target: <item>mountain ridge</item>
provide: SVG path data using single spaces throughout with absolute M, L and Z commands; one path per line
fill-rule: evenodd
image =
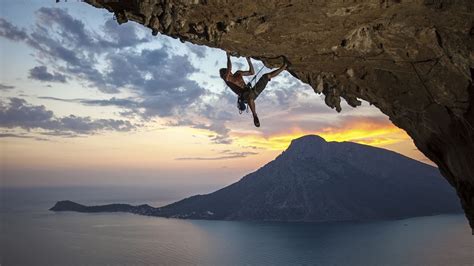
M 244 176 L 237 182 L 209 194 L 195 195 L 156 209 L 147 205 L 134 206 L 125 204 L 114 204 L 90 207 L 60 200 L 51 211 L 114 212 L 120 211 L 152 216 L 189 219 L 234 220 L 291 221 L 313 222 L 359 220 L 370 220 L 400 218 L 458 212 L 462 210 L 453 190 L 441 176 L 436 168 L 388 150 L 349 142 L 327 142 L 319 136 L 310 135 L 293 140 L 287 149 L 274 159 L 254 172 Z

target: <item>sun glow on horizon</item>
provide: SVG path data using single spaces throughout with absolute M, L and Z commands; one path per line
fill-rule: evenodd
M 242 145 L 253 146 L 273 150 L 282 150 L 286 149 L 292 140 L 307 135 L 312 134 L 321 136 L 327 141 L 338 141 L 336 142 L 348 141 L 378 147 L 382 147 L 389 145 L 411 140 L 405 131 L 391 124 L 377 124 L 364 121 L 356 121 L 343 128 L 326 127 L 321 130 L 311 131 L 302 130 L 298 128 L 294 128 L 288 131 L 272 135 L 267 137 L 260 134 L 249 135 L 251 134 L 236 133 L 234 140 Z

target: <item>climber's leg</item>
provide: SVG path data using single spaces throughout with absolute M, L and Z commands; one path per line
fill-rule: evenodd
M 286 61 L 281 67 L 271 72 L 267 73 L 268 77 L 269 80 L 274 77 L 281 73 L 282 71 L 286 69 L 287 65 Z
M 248 104 L 252 112 L 253 117 L 254 121 L 254 125 L 257 127 L 260 127 L 260 125 L 258 117 L 256 112 L 256 108 L 254 100 L 251 96 L 248 100 Z

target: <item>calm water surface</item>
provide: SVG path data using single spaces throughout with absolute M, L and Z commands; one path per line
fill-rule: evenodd
M 146 203 L 158 206 L 174 200 L 167 196 L 157 196 L 156 190 L 137 193 L 110 193 L 99 190 L 2 190 L 1 227 L 1 265 L 114 265 L 147 264 L 183 265 L 192 264 L 215 265 L 474 265 L 474 238 L 463 215 L 444 215 L 400 220 L 357 223 L 333 223 L 315 224 L 293 223 L 269 223 L 214 221 L 180 220 L 138 216 L 130 214 L 102 214 L 54 213 L 46 210 L 57 200 L 69 198 L 87 204 L 103 204 L 113 202 Z

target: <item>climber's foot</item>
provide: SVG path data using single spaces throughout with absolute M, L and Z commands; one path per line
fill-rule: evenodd
M 291 66 L 291 64 L 289 60 L 284 56 L 282 56 L 283 58 L 283 62 L 285 70 L 286 69 Z
M 260 123 L 258 117 L 256 116 L 254 116 L 254 124 L 256 127 L 260 127 Z

